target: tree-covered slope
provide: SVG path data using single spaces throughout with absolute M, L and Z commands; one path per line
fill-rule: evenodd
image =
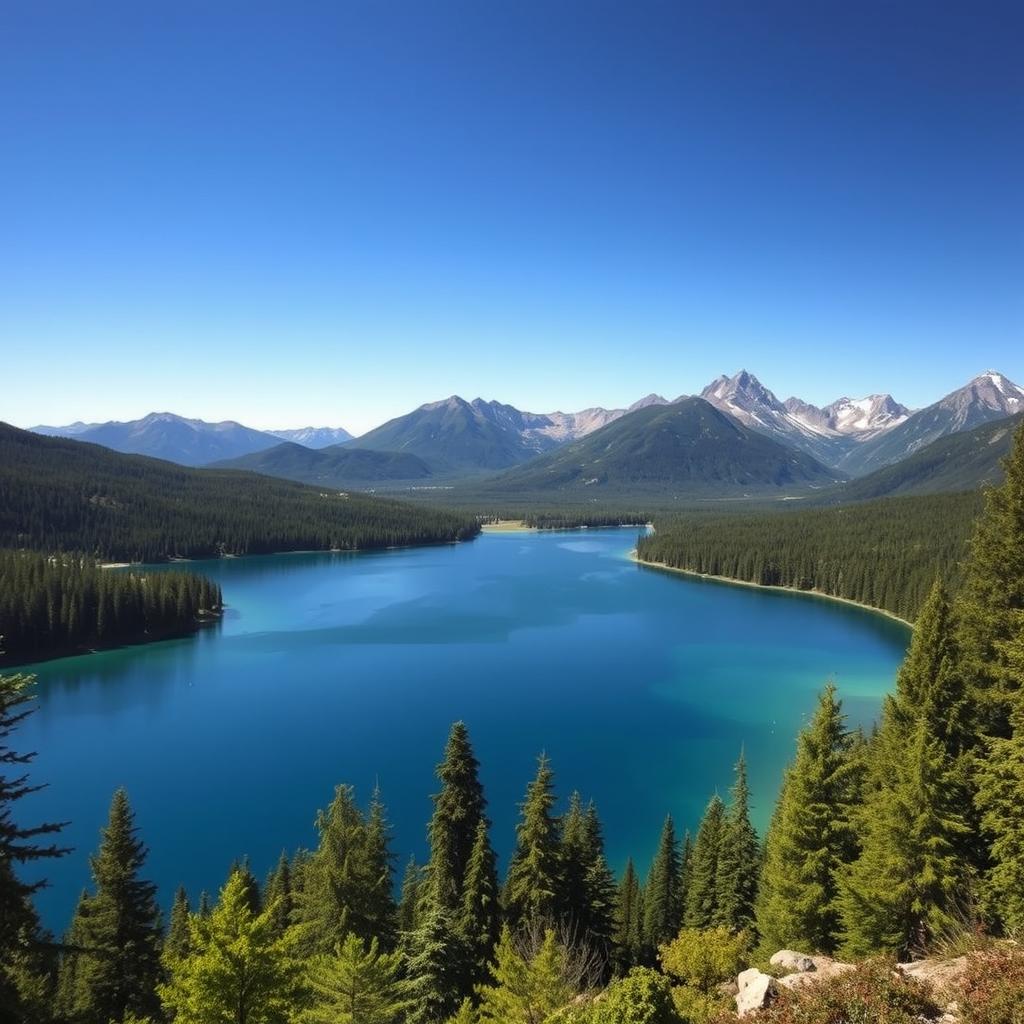
M 66 439 L 44 437 L 0 423 L 0 547 L 27 548 L 49 552 L 73 550 L 115 560 L 156 560 L 172 557 L 210 557 L 225 553 L 241 554 L 310 549 L 355 549 L 458 540 L 473 537 L 479 528 L 472 518 L 443 510 L 418 507 L 359 494 L 328 491 L 239 471 L 191 469 L 144 457 L 120 455 L 99 446 Z
M 424 480 L 432 475 L 430 467 L 419 457 L 409 453 L 352 448 L 347 445 L 340 445 L 314 450 L 292 442 L 285 442 L 267 450 L 213 464 L 210 468 L 235 468 L 321 486 L 363 488 L 383 482 Z
M 985 484 L 998 483 L 1003 477 L 1001 462 L 1011 451 L 1014 431 L 1024 420 L 1023 414 L 985 424 L 972 430 L 943 437 L 901 461 L 838 487 L 830 498 L 844 502 L 864 500 L 894 495 L 949 493 L 976 489 Z
M 639 541 L 638 554 L 641 559 L 697 573 L 723 577 L 756 584 L 817 591 L 883 609 L 910 620 L 915 618 L 936 577 L 956 581 L 974 517 L 983 504 L 980 492 L 962 494 L 890 498 L 829 508 L 793 508 L 759 512 L 697 511 L 655 518 L 655 532 Z
M 626 415 L 590 435 L 479 485 L 477 490 L 493 495 L 585 495 L 596 500 L 623 495 L 655 495 L 669 501 L 686 497 L 759 493 L 799 492 L 836 483 L 836 475 L 808 455 L 774 441 L 746 427 L 700 398 L 688 398 L 670 405 L 641 408 Z

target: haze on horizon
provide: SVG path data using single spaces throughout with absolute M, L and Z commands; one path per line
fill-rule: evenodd
M 0 163 L 0 316 L 5 388 L 0 418 L 19 425 L 136 418 L 155 409 L 266 428 L 338 424 L 356 433 L 448 394 L 498 399 L 535 412 L 625 406 L 653 389 L 671 398 L 745 366 L 778 394 L 819 403 L 886 390 L 910 407 L 928 404 L 989 367 L 1024 381 L 1024 68 L 1017 49 L 1024 23 L 1020 4 L 727 4 L 459 3 L 176 4 L 171 8 L 58 0 L 9 9 L 0 48 L 4 159 Z

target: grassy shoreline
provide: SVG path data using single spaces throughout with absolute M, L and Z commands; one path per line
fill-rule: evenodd
M 658 570 L 680 574 L 698 579 L 734 586 L 739 586 L 773 592 L 779 592 L 806 596 L 844 604 L 865 610 L 885 617 L 913 630 L 913 623 L 887 610 L 850 599 L 812 589 L 807 590 L 784 586 L 765 585 L 729 577 L 708 574 L 672 566 L 663 563 L 650 561 L 639 558 L 635 549 L 630 554 L 630 559 L 639 565 Z

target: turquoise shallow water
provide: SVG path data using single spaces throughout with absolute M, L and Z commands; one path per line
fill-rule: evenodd
M 666 811 L 692 829 L 713 790 L 726 791 L 737 754 L 743 746 L 750 764 L 756 822 L 763 828 L 797 732 L 827 679 L 836 680 L 852 723 L 870 723 L 910 638 L 905 627 L 864 610 L 794 595 L 729 586 L 638 567 L 628 559 L 636 531 L 604 530 L 569 533 L 491 534 L 461 545 L 357 555 L 295 554 L 194 564 L 222 584 L 229 609 L 222 623 L 194 638 L 39 664 L 39 710 L 22 729 L 18 747 L 39 751 L 32 778 L 50 785 L 27 803 L 22 819 L 71 819 L 65 836 L 76 852 L 46 868 L 52 883 L 38 898 L 47 924 L 62 929 L 89 874 L 87 865 L 114 788 L 126 785 L 151 854 L 147 866 L 166 904 L 177 884 L 216 891 L 233 859 L 247 853 L 260 874 L 287 848 L 313 843 L 312 820 L 338 782 L 353 782 L 364 800 L 378 780 L 393 823 L 397 861 L 424 854 L 434 770 L 452 720 L 465 719 L 481 761 L 497 848 L 504 859 L 513 843 L 516 808 L 541 749 L 551 756 L 562 798 L 574 788 L 597 801 L 615 866 L 631 854 L 646 868 Z

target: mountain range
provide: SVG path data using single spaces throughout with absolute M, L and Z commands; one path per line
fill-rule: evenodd
M 710 474 L 706 482 L 723 490 L 778 486 L 785 476 L 774 449 L 755 449 L 751 442 L 736 447 L 737 436 L 723 431 L 719 422 L 694 414 L 691 396 L 668 399 L 653 392 L 624 409 L 595 407 L 572 413 L 531 413 L 501 402 L 453 397 L 423 405 L 354 439 L 341 428 L 306 428 L 273 432 L 254 430 L 234 422 L 208 423 L 156 412 L 138 421 L 33 428 L 38 433 L 57 434 L 98 443 L 125 453 L 146 454 L 191 466 L 213 464 L 339 488 L 402 487 L 480 479 L 524 467 L 523 476 L 509 475 L 526 487 L 577 487 L 569 480 L 590 480 L 596 475 L 570 470 L 597 461 L 597 449 L 577 447 L 590 437 L 607 446 L 608 486 L 624 487 L 631 478 L 648 490 L 658 481 L 673 488 L 688 480 L 690 489 L 699 490 L 695 466 Z M 821 487 L 830 481 L 866 476 L 921 452 L 934 442 L 1024 411 L 1024 390 L 996 371 L 987 371 L 927 408 L 912 411 L 888 394 L 840 398 L 821 408 L 793 396 L 783 401 L 745 369 L 732 376 L 721 376 L 702 389 L 699 399 L 751 433 L 809 457 L 819 468 L 793 464 L 789 487 Z M 707 457 L 707 444 L 717 444 L 735 457 L 728 471 Z M 693 438 L 696 448 L 680 448 L 682 426 L 711 433 Z M 754 474 L 746 456 L 755 450 L 768 461 L 762 474 Z M 690 412 L 676 421 L 657 414 L 683 405 Z M 639 464 L 629 469 L 620 463 L 624 451 Z M 667 465 L 672 456 L 681 460 L 677 467 Z

